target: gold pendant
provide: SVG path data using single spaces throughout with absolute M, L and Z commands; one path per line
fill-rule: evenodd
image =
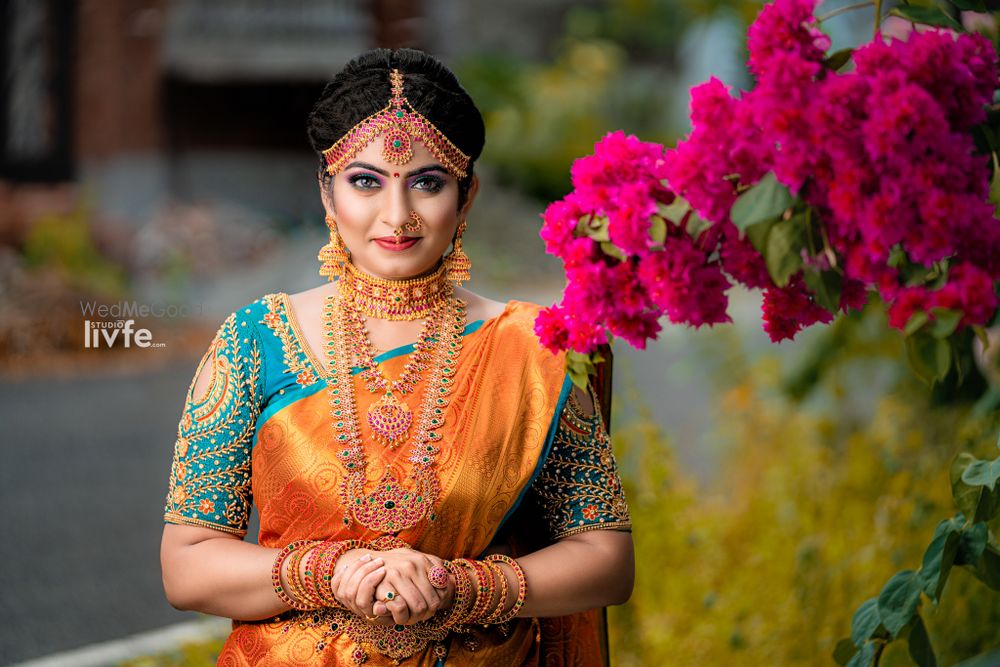
M 380 444 L 393 448 L 407 439 L 409 429 L 413 420 L 413 415 L 409 407 L 395 398 L 390 390 L 385 395 L 368 408 L 367 417 L 375 438 Z

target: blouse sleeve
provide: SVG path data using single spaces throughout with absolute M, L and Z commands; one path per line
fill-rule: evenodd
M 631 522 L 627 503 L 610 442 L 595 393 L 588 385 L 588 390 L 593 402 L 593 412 L 586 410 L 571 392 L 560 415 L 551 451 L 532 487 L 541 503 L 550 536 L 554 540 L 585 531 L 597 529 L 631 530 Z
M 170 523 L 206 527 L 242 536 L 247 532 L 252 501 L 250 452 L 257 417 L 261 409 L 264 384 L 260 339 L 255 324 L 236 311 L 223 322 L 199 364 L 188 390 L 178 426 L 165 509 L 164 520 Z M 200 396 L 193 396 L 199 376 L 210 368 L 212 373 L 207 389 L 200 391 Z

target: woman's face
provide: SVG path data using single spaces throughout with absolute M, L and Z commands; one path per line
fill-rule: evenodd
M 471 203 L 475 188 L 471 188 L 462 211 L 458 210 L 459 189 L 457 180 L 419 141 L 413 141 L 413 156 L 407 164 L 398 165 L 386 162 L 382 157 L 383 137 L 378 137 L 360 152 L 334 178 L 331 203 L 328 193 L 323 193 L 324 204 L 337 221 L 337 227 L 355 266 L 375 276 L 390 279 L 410 278 L 427 274 L 435 269 L 450 244 L 460 219 Z M 419 229 L 414 229 L 411 212 L 417 213 L 422 221 Z M 398 243 L 393 231 L 406 225 Z

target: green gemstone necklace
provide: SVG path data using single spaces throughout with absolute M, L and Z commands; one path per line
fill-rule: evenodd
M 402 483 L 388 465 L 372 494 L 365 494 L 368 463 L 361 436 L 351 370 L 352 354 L 348 337 L 352 329 L 351 304 L 331 294 L 326 300 L 323 317 L 327 356 L 333 372 L 327 388 L 330 403 L 335 445 L 341 448 L 338 457 L 345 469 L 340 491 L 345 526 L 351 526 L 354 520 L 372 530 L 387 534 L 395 534 L 412 527 L 425 518 L 436 520 L 434 506 L 441 491 L 435 468 L 445 411 L 450 401 L 466 320 L 466 302 L 453 297 L 449 298 L 439 325 L 434 328 L 433 335 L 436 341 L 430 354 L 428 383 L 411 438 L 411 450 L 408 460 L 413 467 L 408 480 Z

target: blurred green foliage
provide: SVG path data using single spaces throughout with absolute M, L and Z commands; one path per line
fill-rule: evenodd
M 39 218 L 31 225 L 23 241 L 23 257 L 27 266 L 33 269 L 50 270 L 57 272 L 66 283 L 87 293 L 116 298 L 124 294 L 128 281 L 128 275 L 124 268 L 106 258 L 100 251 L 94 240 L 91 227 L 91 208 L 84 197 L 74 210 L 64 214 L 50 213 Z
M 850 633 L 852 612 L 899 569 L 918 567 L 937 523 L 955 513 L 947 468 L 958 452 L 993 458 L 1000 417 L 995 410 L 976 410 L 972 401 L 929 397 L 926 387 L 907 369 L 898 334 L 888 329 L 881 309 L 872 305 L 864 315 L 844 319 L 835 348 L 821 336 L 805 365 L 818 356 L 832 356 L 835 362 L 813 369 L 805 390 L 800 367 L 790 369 L 771 353 L 755 359 L 744 353 L 737 333 L 720 328 L 701 337 L 706 368 L 713 368 L 718 394 L 715 436 L 726 451 L 715 484 L 702 489 L 676 467 L 671 441 L 647 422 L 620 429 L 614 435 L 616 450 L 625 462 L 638 565 L 635 593 L 628 605 L 610 610 L 616 665 L 680 664 L 769 665 L 834 664 L 831 655 L 838 639 Z M 940 664 L 952 664 L 996 646 L 1000 618 L 1000 597 L 962 569 L 952 572 L 937 610 L 925 602 L 923 614 Z M 911 665 L 904 642 L 888 646 L 880 665 Z
M 569 170 L 574 159 L 592 153 L 594 143 L 610 131 L 621 129 L 645 140 L 671 144 L 685 129 L 667 111 L 669 100 L 689 93 L 678 80 L 678 51 L 684 33 L 695 21 L 704 20 L 723 10 L 735 15 L 747 26 L 762 5 L 748 0 L 620 0 L 589 7 L 576 5 L 565 14 L 562 35 L 553 42 L 551 61 L 536 63 L 508 53 L 486 53 L 466 58 L 455 69 L 485 116 L 488 139 L 482 160 L 497 170 L 503 181 L 547 202 L 563 197 L 570 189 Z
M 185 643 L 172 652 L 149 656 L 140 657 L 120 663 L 118 667 L 214 667 L 225 640 L 223 638 L 210 641 Z

